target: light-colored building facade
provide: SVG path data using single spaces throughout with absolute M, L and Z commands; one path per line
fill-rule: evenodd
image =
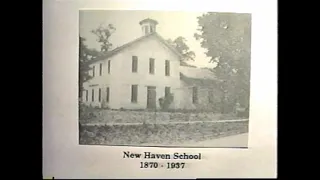
M 142 37 L 126 44 L 107 53 L 90 64 L 91 69 L 90 73 L 92 79 L 84 83 L 84 90 L 82 96 L 83 103 L 93 106 L 106 107 L 113 109 L 134 109 L 159 108 L 159 99 L 169 94 L 173 94 L 174 100 L 169 108 L 176 109 L 186 109 L 207 108 L 209 104 L 213 102 L 211 98 L 215 96 L 213 86 L 215 78 L 210 70 L 184 66 L 180 66 L 180 61 L 181 55 L 162 38 L 156 31 L 157 21 L 150 19 L 146 19 L 139 22 L 143 33 Z M 198 83 L 204 80 L 210 80 L 205 83 Z

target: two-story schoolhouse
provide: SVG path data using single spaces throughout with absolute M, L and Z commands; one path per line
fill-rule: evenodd
M 218 97 L 219 92 L 215 90 L 215 84 L 216 80 L 214 75 L 211 71 L 207 69 L 184 66 L 180 64 L 181 55 L 160 36 L 156 31 L 157 21 L 148 18 L 143 20 L 139 23 L 143 32 L 143 36 L 111 51 L 106 53 L 100 58 L 94 61 L 90 65 L 92 69 L 90 74 L 93 78 L 84 84 L 84 90 L 82 96 L 82 100 L 85 104 L 100 107 L 108 107 L 112 109 L 134 109 L 159 108 L 158 99 L 165 96 L 172 92 L 174 99 L 171 108 L 176 109 L 195 109 L 197 108 L 204 109 L 213 107 L 214 98 Z

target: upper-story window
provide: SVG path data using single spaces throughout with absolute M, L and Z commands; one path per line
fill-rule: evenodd
M 155 59 L 154 58 L 150 58 L 149 61 L 149 72 L 150 74 L 154 74 L 155 68 Z
M 103 68 L 102 70 L 103 66 L 103 65 L 104 64 L 100 63 L 99 70 L 99 72 L 100 70 L 99 75 L 102 76 L 102 72 Z
M 137 72 L 138 70 L 138 57 L 136 56 L 132 56 L 132 72 Z
M 165 76 L 170 76 L 170 62 L 171 61 L 167 60 L 165 62 Z
M 108 60 L 108 74 L 110 74 L 111 68 L 111 60 Z
M 92 69 L 92 75 L 94 78 L 95 74 L 95 66 L 93 66 Z

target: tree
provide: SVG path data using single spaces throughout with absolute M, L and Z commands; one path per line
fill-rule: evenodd
M 89 61 L 97 57 L 99 52 L 93 49 L 89 49 L 85 43 L 85 38 L 79 36 L 79 97 L 82 97 L 83 85 L 83 83 L 91 79 L 91 77 L 88 72 L 91 68 L 89 66 Z
M 101 25 L 97 28 L 91 31 L 91 32 L 97 36 L 97 42 L 100 43 L 100 51 L 93 49 L 89 49 L 85 43 L 85 38 L 79 36 L 79 97 L 81 97 L 83 89 L 83 83 L 91 79 L 92 78 L 89 74 L 89 70 L 91 70 L 90 66 L 89 65 L 91 60 L 93 60 L 98 57 L 104 53 L 109 51 L 111 49 L 112 45 L 113 44 L 108 41 L 111 36 L 115 31 L 115 29 L 112 24 L 110 24 L 106 27 L 105 27 Z
M 250 60 L 251 38 L 251 14 L 213 13 L 210 12 L 198 17 L 199 33 L 195 33 L 195 38 L 201 42 L 201 46 L 209 51 L 207 51 L 206 55 L 211 58 L 210 62 L 218 64 L 213 70 L 218 78 L 221 80 L 220 85 L 223 94 L 221 101 L 223 107 L 222 112 L 231 111 L 236 102 L 239 102 L 242 106 L 249 107 L 250 71 Z
M 167 42 L 172 46 L 183 56 L 181 60 L 182 64 L 183 63 L 190 60 L 194 61 L 195 55 L 196 54 L 192 51 L 190 51 L 190 49 L 186 43 L 188 41 L 183 37 L 179 36 L 174 40 L 168 39 Z
M 91 31 L 91 32 L 97 36 L 97 42 L 101 44 L 100 50 L 103 54 L 103 52 L 108 52 L 111 48 L 112 47 L 112 43 L 109 42 L 109 39 L 113 33 L 114 33 L 116 29 L 112 24 L 108 24 L 107 26 L 100 25 L 99 27 Z

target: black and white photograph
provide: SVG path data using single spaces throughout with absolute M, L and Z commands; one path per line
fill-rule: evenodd
M 113 10 L 79 10 L 79 57 L 78 61 L 79 77 L 79 145 L 175 147 L 248 148 L 250 112 L 251 30 L 251 14 L 247 13 L 180 11 Z

